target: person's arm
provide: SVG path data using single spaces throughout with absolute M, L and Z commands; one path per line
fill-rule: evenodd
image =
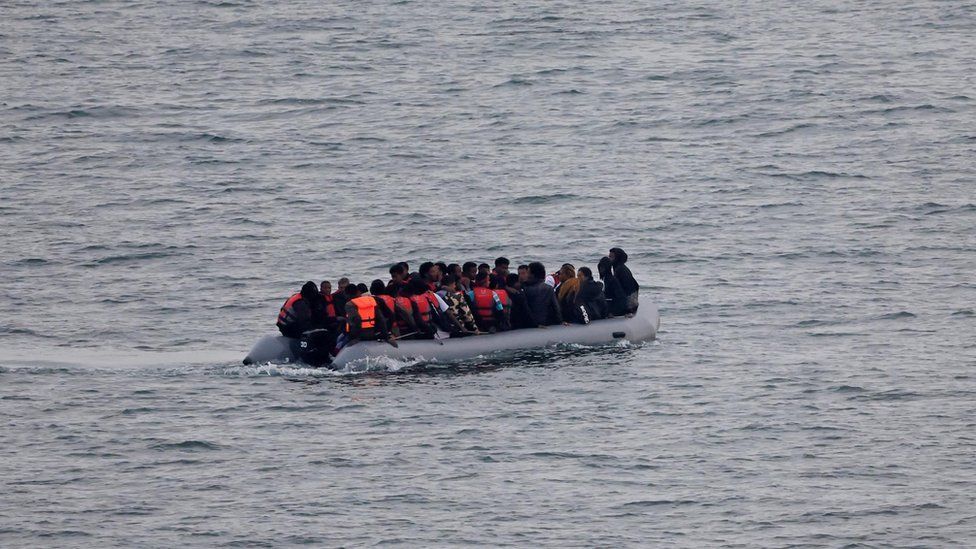
M 350 341 L 357 340 L 359 339 L 361 330 L 361 317 L 359 316 L 358 309 L 353 303 L 347 302 L 345 306 L 346 318 L 346 322 L 348 329 L 348 337 Z
M 562 322 L 562 315 L 560 306 L 557 298 L 554 291 L 549 294 L 549 310 L 550 318 L 554 318 L 556 323 Z
M 446 302 L 441 296 L 436 293 L 433 293 L 437 301 L 439 308 L 441 312 L 446 312 L 450 309 Z
M 393 314 L 384 300 L 378 298 L 374 298 L 374 302 L 376 303 L 376 325 L 379 327 L 378 334 L 384 339 L 393 332 L 395 328 L 393 320 L 394 318 Z

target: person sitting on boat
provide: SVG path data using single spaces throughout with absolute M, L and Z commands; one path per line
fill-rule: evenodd
M 574 302 L 579 289 L 579 285 L 580 281 L 576 275 L 575 267 L 570 264 L 565 264 L 558 273 L 560 282 L 555 290 L 562 314 L 562 320 L 565 322 L 574 322 L 576 319 L 576 312 L 572 310 L 574 307 Z
M 337 290 L 332 294 L 333 298 L 333 304 L 339 317 L 344 318 L 346 301 L 346 295 L 344 291 L 349 283 L 349 278 L 343 277 L 337 281 Z
M 371 295 L 384 303 L 391 314 L 388 318 L 390 322 L 390 330 L 394 335 L 398 339 L 408 334 L 416 332 L 416 326 L 414 323 L 412 311 L 412 305 L 408 298 L 401 302 L 393 296 L 388 294 L 385 286 L 382 280 L 376 279 L 371 283 L 370 290 Z
M 491 276 L 489 288 L 496 293 L 503 307 L 499 329 L 505 331 L 512 329 L 511 319 L 512 303 L 512 299 L 507 290 L 507 282 Z
M 452 315 L 458 328 L 458 332 L 453 332 L 451 336 L 460 335 L 467 335 L 471 334 L 480 335 L 480 331 L 476 323 L 474 315 L 468 302 L 462 293 L 457 290 L 457 280 L 454 275 L 448 274 L 443 277 L 441 288 L 437 293 L 447 304 L 449 308 L 448 314 Z
M 418 337 L 425 338 L 434 338 L 438 329 L 446 326 L 446 321 L 442 319 L 442 315 L 448 308 L 446 303 L 438 296 L 429 290 L 428 285 L 418 276 L 411 279 L 402 294 L 409 298 L 414 307 L 414 318 L 418 333 Z
M 348 300 L 346 306 L 346 328 L 344 341 L 340 341 L 340 347 L 353 344 L 362 340 L 386 340 L 395 346 L 395 342 L 389 330 L 388 318 L 392 318 L 392 312 L 387 308 L 385 303 L 373 296 L 363 295 L 357 285 L 349 284 L 344 291 Z
M 639 285 L 630 270 L 626 265 L 628 258 L 627 252 L 618 247 L 610 249 L 608 258 L 612 261 L 613 268 L 613 272 L 620 284 L 623 291 L 626 296 L 626 301 L 627 313 L 631 314 L 636 312 L 638 307 L 638 301 Z
M 419 269 L 419 273 L 430 291 L 435 292 L 439 289 L 440 281 L 442 277 L 442 273 L 439 266 L 432 262 L 424 262 Z
M 326 305 L 319 293 L 318 288 L 313 281 L 307 281 L 302 287 L 300 292 L 289 297 L 280 309 L 276 325 L 283 336 L 294 338 L 300 338 L 303 333 L 310 330 L 323 328 L 325 324 L 325 315 Z
M 406 284 L 405 278 L 406 276 L 406 271 L 401 263 L 396 263 L 390 267 L 389 272 L 391 278 L 387 285 L 387 293 L 392 296 L 397 296 Z
M 319 292 L 325 303 L 325 324 L 326 328 L 335 330 L 337 323 L 337 315 L 334 303 L 334 298 L 331 289 L 331 282 L 327 280 L 322 280 L 319 287 Z
M 551 287 L 545 283 L 546 273 L 544 265 L 539 262 L 531 262 L 529 266 L 529 278 L 523 286 L 522 291 L 526 299 L 529 316 L 533 327 L 538 326 L 556 325 L 561 323 L 561 313 L 556 295 Z
M 476 320 L 481 331 L 491 332 L 493 333 L 502 329 L 503 314 L 504 308 L 498 295 L 489 288 L 489 274 L 485 271 L 477 273 L 472 290 L 466 294 L 469 300 L 473 305 Z
M 579 290 L 576 294 L 572 309 L 574 316 L 572 322 L 587 324 L 592 321 L 608 318 L 608 306 L 602 283 L 594 280 L 591 269 L 587 267 L 581 267 L 578 272 L 579 284 Z
M 491 272 L 491 283 L 496 283 L 501 286 L 505 286 L 506 279 L 509 272 L 510 261 L 504 257 L 499 257 L 494 260 L 495 267 Z
M 280 309 L 277 325 L 282 335 L 299 340 L 300 358 L 308 364 L 315 366 L 327 363 L 332 359 L 329 354 L 335 343 L 336 335 L 334 321 L 330 324 L 327 315 L 328 304 L 313 281 L 307 281 L 299 292 L 291 296 Z
M 511 300 L 510 324 L 513 329 L 521 329 L 535 327 L 535 324 L 528 309 L 526 298 L 522 290 L 522 285 L 519 279 L 519 275 L 515 273 L 510 273 L 507 278 L 506 292 Z
M 609 257 L 602 257 L 598 264 L 598 273 L 604 285 L 604 292 L 608 303 L 609 313 L 610 316 L 622 316 L 627 314 L 627 296 L 624 292 L 620 283 L 612 271 L 612 262 Z
M 477 274 L 478 267 L 476 263 L 468 261 L 464 263 L 462 267 L 462 275 L 458 282 L 461 291 L 466 292 L 470 291 L 472 288 L 474 279 Z

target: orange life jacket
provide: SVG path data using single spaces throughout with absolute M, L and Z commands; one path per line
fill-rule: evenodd
M 482 287 L 473 287 L 475 313 L 480 319 L 489 321 L 493 320 L 495 307 L 494 300 L 494 292 L 488 288 Z
M 294 316 L 293 308 L 296 302 L 302 298 L 300 293 L 296 293 L 286 300 L 286 301 L 281 308 L 278 317 L 278 323 L 280 324 L 286 321 L 286 318 Z
M 367 296 L 362 296 L 349 301 L 356 306 L 361 320 L 360 328 L 364 330 L 375 328 L 376 313 L 375 315 L 376 303 L 373 297 Z M 346 331 L 350 333 L 350 327 L 347 322 Z

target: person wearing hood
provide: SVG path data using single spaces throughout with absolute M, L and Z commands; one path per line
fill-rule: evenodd
M 581 267 L 578 272 L 579 289 L 576 294 L 572 310 L 574 311 L 574 322 L 586 324 L 592 321 L 608 318 L 609 310 L 602 283 L 594 280 L 592 272 L 588 267 Z
M 610 316 L 622 316 L 627 314 L 627 296 L 623 290 L 612 269 L 612 260 L 608 257 L 602 257 L 598 264 L 598 273 L 604 285 L 604 293 L 608 304 Z
M 289 297 L 280 309 L 277 322 L 277 326 L 282 334 L 287 337 L 300 338 L 303 332 L 324 327 L 326 323 L 326 303 L 319 293 L 318 288 L 314 282 L 308 281 L 303 286 L 300 292 Z
M 333 349 L 335 338 L 335 329 L 329 329 L 329 320 L 327 310 L 329 305 L 313 281 L 307 281 L 299 292 L 291 296 L 280 309 L 277 324 L 282 335 L 300 340 L 299 346 L 301 359 L 309 365 L 318 366 L 332 361 L 329 352 Z
M 613 272 L 616 278 L 619 282 L 626 297 L 626 305 L 628 313 L 635 313 L 638 307 L 638 299 L 639 285 L 635 279 L 626 263 L 628 259 L 627 253 L 619 247 L 610 248 L 609 257 L 613 267 Z

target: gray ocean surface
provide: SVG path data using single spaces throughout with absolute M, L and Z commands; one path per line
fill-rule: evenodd
M 976 5 L 968 1 L 868 2 L 516 2 L 0 1 L 0 547 L 351 546 L 826 546 L 976 546 Z M 655 343 L 594 349 L 572 347 L 454 365 L 380 364 L 368 375 L 239 364 L 252 342 L 273 328 L 279 306 L 305 279 L 380 279 L 394 260 L 490 261 L 495 257 L 593 266 L 611 245 L 626 248 L 644 300 L 661 307 L 661 331 Z

